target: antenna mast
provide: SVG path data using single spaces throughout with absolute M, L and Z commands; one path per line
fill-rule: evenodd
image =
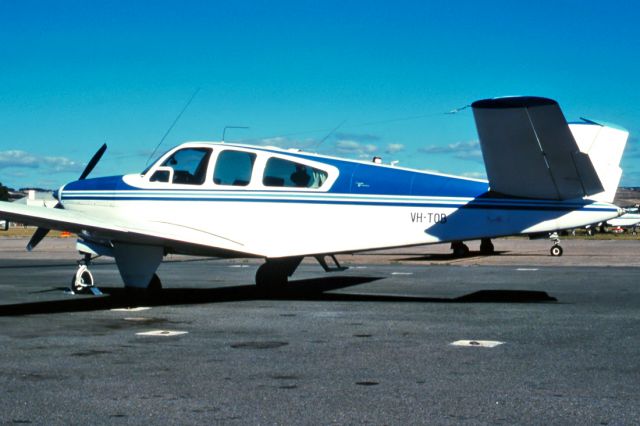
M 249 127 L 247 126 L 225 126 L 222 133 L 222 137 L 221 142 L 225 143 L 225 138 L 226 130 L 229 129 L 249 129 Z
M 145 165 L 148 165 L 154 155 L 178 121 L 189 106 L 193 100 L 200 90 L 199 86 L 194 92 L 183 108 L 176 117 L 172 124 L 169 127 L 149 157 Z

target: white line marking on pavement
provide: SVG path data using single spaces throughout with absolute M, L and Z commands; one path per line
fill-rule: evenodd
M 156 336 L 167 337 L 172 336 L 183 335 L 189 333 L 186 331 L 182 331 L 160 330 L 151 330 L 153 331 L 142 332 L 136 333 L 136 335 L 143 336 Z
M 500 345 L 504 344 L 504 342 L 497 341 L 479 340 L 459 340 L 451 343 L 451 345 L 455 346 L 468 347 L 476 347 L 493 348 Z

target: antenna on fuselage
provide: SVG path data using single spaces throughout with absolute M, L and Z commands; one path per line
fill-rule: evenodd
M 225 138 L 226 130 L 229 129 L 249 129 L 249 127 L 247 126 L 225 126 L 223 129 L 221 142 L 225 143 Z
M 191 103 L 200 90 L 199 86 L 191 96 L 183 108 L 176 117 L 172 124 L 169 127 L 149 157 L 145 165 L 148 165 L 151 160 L 168 135 L 184 113 Z
M 335 127 L 323 138 L 318 142 L 315 146 L 316 149 L 331 136 L 341 127 L 348 121 L 345 119 Z

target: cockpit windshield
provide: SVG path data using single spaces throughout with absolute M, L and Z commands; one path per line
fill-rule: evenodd
M 142 176 L 145 176 L 154 165 L 158 162 L 160 158 L 164 157 L 169 150 L 167 150 L 160 155 L 155 158 L 154 160 L 149 163 L 141 173 Z
M 150 181 L 166 182 L 170 181 L 177 184 L 199 185 L 204 183 L 206 176 L 208 161 L 211 154 L 211 150 L 207 148 L 185 148 L 177 151 L 164 161 L 161 166 L 153 175 L 150 179 Z

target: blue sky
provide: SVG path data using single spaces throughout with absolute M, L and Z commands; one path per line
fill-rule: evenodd
M 34 186 L 53 188 L 76 178 L 103 141 L 110 147 L 91 176 L 138 172 L 144 168 L 147 158 L 195 90 L 200 91 L 161 147 L 161 151 L 186 140 L 219 140 L 226 125 L 250 126 L 247 130 L 229 129 L 226 140 L 294 147 L 354 158 L 380 156 L 403 166 L 477 177 L 485 176 L 472 114 L 469 108 L 453 115 L 444 113 L 483 98 L 508 95 L 539 95 L 558 100 L 569 121 L 584 117 L 616 123 L 632 132 L 623 161 L 623 185 L 640 187 L 640 140 L 640 7 L 633 2 L 557 1 L 524 2 L 470 1 L 231 1 L 27 1 L 0 0 L 0 182 L 13 187 Z

